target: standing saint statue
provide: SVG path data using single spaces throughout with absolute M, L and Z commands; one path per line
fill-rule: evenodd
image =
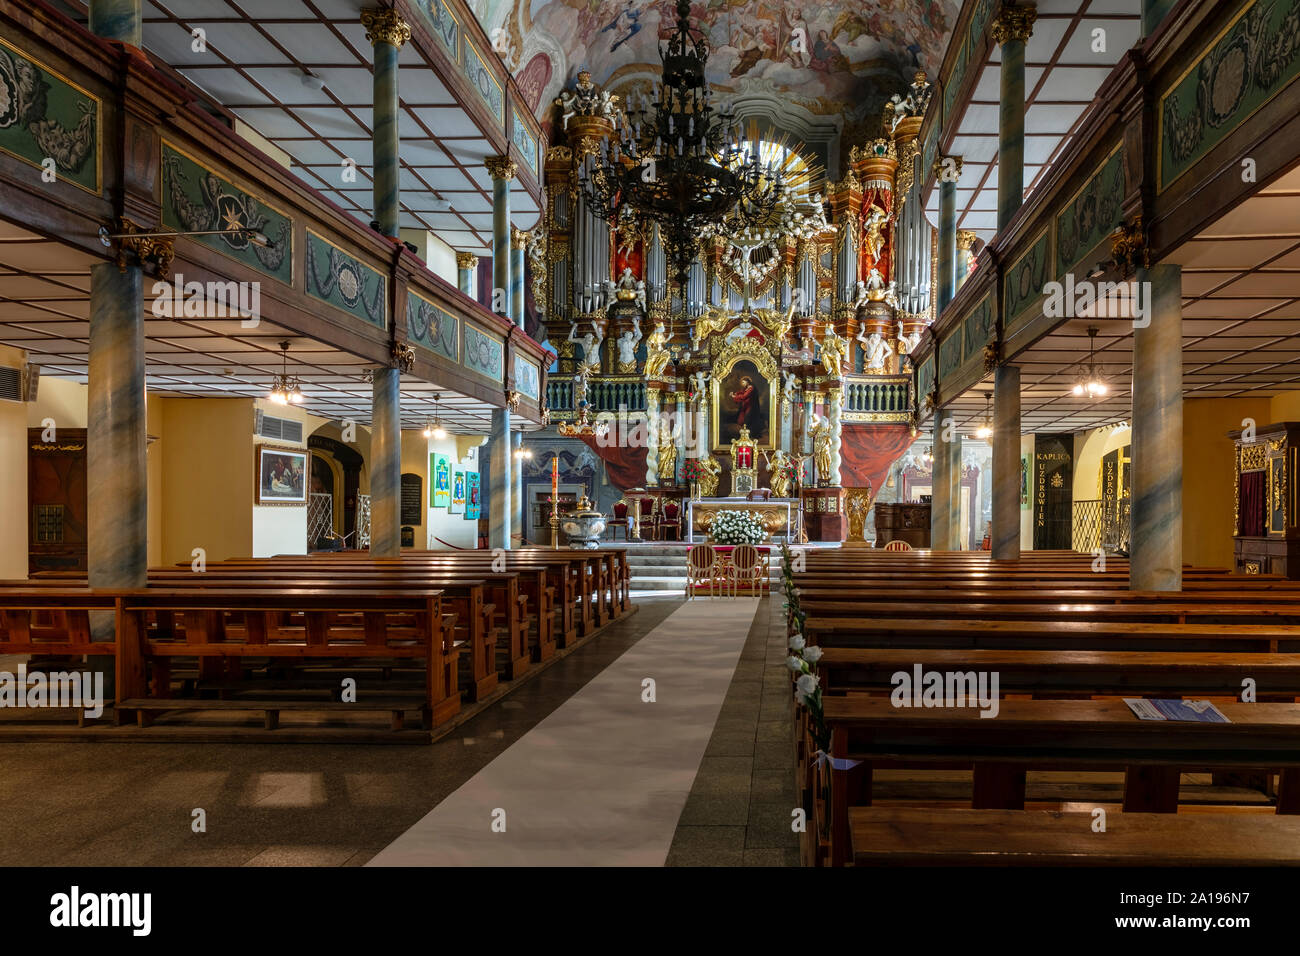
M 656 323 L 655 327 L 646 339 L 647 353 L 644 369 L 644 373 L 647 379 L 653 379 L 662 376 L 671 356 L 665 345 L 668 337 L 665 330 L 664 323 L 661 321 Z
M 814 422 L 810 432 L 813 442 L 813 455 L 818 483 L 831 484 L 833 436 L 831 423 L 829 417 L 822 416 Z

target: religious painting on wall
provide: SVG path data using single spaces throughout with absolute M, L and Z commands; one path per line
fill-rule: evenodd
M 465 519 L 470 520 L 476 520 L 480 517 L 481 505 L 481 477 L 479 472 L 466 472 L 467 496 L 465 510 Z
M 449 514 L 464 514 L 467 500 L 467 474 L 464 468 L 456 467 L 453 470 L 451 499 L 449 509 Z
M 256 503 L 260 505 L 279 504 L 305 504 L 307 500 L 307 452 L 259 444 L 256 449 Z
M 713 435 L 714 451 L 728 450 L 733 441 L 741 438 L 742 429 L 748 429 L 748 438 L 753 440 L 758 448 L 772 448 L 777 429 L 776 418 L 776 375 L 760 367 L 761 358 L 742 356 L 717 365 L 712 383 Z
M 449 507 L 451 500 L 451 464 L 448 456 L 431 452 L 430 457 L 430 507 Z

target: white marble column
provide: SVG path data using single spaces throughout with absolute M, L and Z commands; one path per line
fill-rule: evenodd
M 960 487 L 962 442 L 950 409 L 944 408 L 936 411 L 934 427 L 931 518 L 931 545 L 934 550 L 957 550 L 961 549 L 960 512 Z
M 1161 265 L 1138 271 L 1137 280 L 1149 310 L 1149 326 L 1134 328 L 1132 414 L 1132 493 L 1130 543 L 1130 588 L 1137 590 L 1179 591 L 1182 587 L 1182 467 L 1183 459 L 1181 266 Z
M 1001 560 L 1020 558 L 1020 439 L 1021 435 L 1020 412 L 1020 372 L 1019 367 L 1004 365 L 997 368 L 994 380 L 994 430 L 992 454 L 992 557 Z

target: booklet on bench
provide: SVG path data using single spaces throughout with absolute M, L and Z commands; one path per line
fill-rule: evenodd
M 1146 720 L 1225 723 L 1230 722 L 1210 701 L 1200 701 L 1173 699 L 1124 698 L 1125 702 L 1139 719 Z

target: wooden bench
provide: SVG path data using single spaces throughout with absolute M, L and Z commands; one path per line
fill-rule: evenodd
M 1300 866 L 1300 819 L 1248 814 L 1219 815 L 1213 814 L 1181 815 L 1124 812 L 1107 808 L 1104 832 L 1095 832 L 1092 812 L 943 809 L 904 807 L 854 807 L 847 812 L 854 865 L 923 866 Z

